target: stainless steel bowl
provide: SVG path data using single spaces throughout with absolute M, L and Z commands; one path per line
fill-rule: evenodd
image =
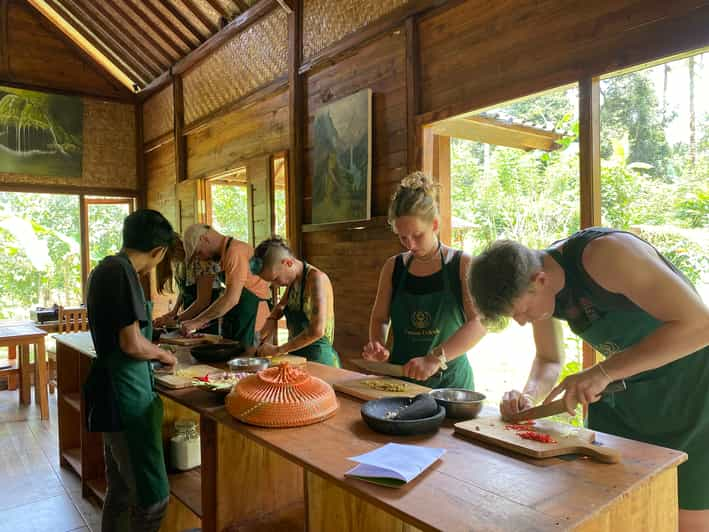
M 446 417 L 456 419 L 471 419 L 477 417 L 483 406 L 483 402 L 485 398 L 483 394 L 462 388 L 442 388 L 440 389 L 435 389 L 430 392 L 439 405 L 444 407 L 446 411 Z
M 269 359 L 262 357 L 237 357 L 226 362 L 231 372 L 249 372 L 253 373 L 269 368 Z

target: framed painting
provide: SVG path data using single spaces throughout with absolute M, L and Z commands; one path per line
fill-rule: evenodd
M 371 218 L 372 119 L 372 89 L 365 89 L 354 94 L 324 106 L 316 112 L 314 124 L 314 164 L 312 214 L 312 224 L 325 224 L 367 220 Z
M 40 176 L 65 177 L 80 177 L 82 173 L 83 131 L 83 102 L 80 98 L 0 86 L 0 172 Z

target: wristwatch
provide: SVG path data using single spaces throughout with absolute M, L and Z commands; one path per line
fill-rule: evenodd
M 440 369 L 445 371 L 448 367 L 446 362 L 448 361 L 446 357 L 445 352 L 442 346 L 439 346 L 431 351 L 431 354 L 438 360 Z

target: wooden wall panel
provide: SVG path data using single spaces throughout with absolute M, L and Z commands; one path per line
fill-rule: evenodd
M 187 136 L 187 168 L 188 178 L 201 178 L 217 175 L 243 165 L 250 158 L 288 149 L 288 91 L 282 91 L 247 108 L 230 113 L 202 129 Z
M 273 212 L 271 206 L 271 186 L 270 157 L 266 156 L 262 156 L 249 161 L 247 165 L 247 173 L 250 189 L 251 213 L 251 227 L 250 231 L 251 243 L 254 247 L 262 241 L 272 236 L 273 218 Z
M 173 88 L 171 83 L 148 99 L 143 104 L 144 138 L 144 142 L 148 142 L 173 131 L 174 123 L 174 111 Z
M 306 60 L 311 58 L 329 46 L 405 4 L 410 0 L 346 0 L 335 2 L 331 0 L 304 0 L 303 7 L 303 56 Z
M 182 234 L 188 226 L 200 222 L 199 211 L 199 205 L 200 197 L 198 189 L 200 182 L 197 180 L 188 180 L 180 182 L 176 186 L 177 212 L 177 220 L 178 224 L 174 229 Z
M 473 110 L 605 73 L 709 44 L 709 8 L 704 0 L 600 0 L 595 2 L 548 0 L 499 1 L 491 3 L 469 0 L 422 19 L 419 33 L 421 53 L 421 110 L 434 119 Z
M 365 88 L 371 88 L 373 92 L 373 134 L 372 215 L 381 217 L 387 213 L 389 199 L 399 181 L 406 173 L 407 157 L 406 120 L 406 79 L 405 34 L 401 32 L 385 36 L 360 49 L 357 53 L 328 68 L 307 77 L 306 85 L 308 124 L 306 131 L 306 173 L 304 185 L 304 223 L 310 223 L 312 210 L 313 134 L 312 126 L 315 112 L 328 101 L 334 101 Z M 334 287 L 336 324 L 335 333 L 335 346 L 344 360 L 359 355 L 368 335 L 369 314 L 375 298 L 380 269 L 387 258 L 401 250 L 398 241 L 383 220 L 365 225 L 366 229 L 308 232 L 303 234 L 304 258 L 329 274 Z
M 283 9 L 278 9 L 234 37 L 206 59 L 184 75 L 185 124 L 188 125 L 227 106 L 231 103 L 242 98 L 279 77 L 285 75 L 287 70 L 287 17 Z
M 9 72 L 2 73 L 2 81 L 16 84 L 55 89 L 71 92 L 126 100 L 132 98 L 132 94 L 118 82 L 89 60 L 55 28 L 37 12 L 24 0 L 11 0 L 8 5 L 7 38 Z
M 81 177 L 47 177 L 5 173 L 0 173 L 0 183 L 8 185 L 59 185 L 78 188 L 84 187 L 137 190 L 135 107 L 129 104 L 96 100 L 91 98 L 84 98 L 83 135 L 83 160 Z

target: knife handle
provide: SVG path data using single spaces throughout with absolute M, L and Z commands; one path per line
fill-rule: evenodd
M 627 386 L 625 380 L 617 380 L 619 381 L 614 381 L 609 384 L 601 393 L 602 396 L 608 395 L 614 393 L 622 392 L 627 390 Z

